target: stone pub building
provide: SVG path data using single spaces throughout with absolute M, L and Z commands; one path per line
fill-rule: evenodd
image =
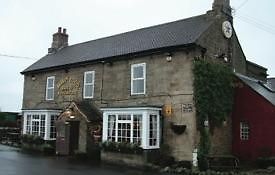
M 266 69 L 247 61 L 241 47 L 234 29 L 229 0 L 214 0 L 213 7 L 205 14 L 181 20 L 149 27 L 73 45 L 68 45 L 68 36 L 66 29 L 58 28 L 57 33 L 53 34 L 52 46 L 48 50 L 48 54 L 21 72 L 24 76 L 24 90 L 22 110 L 24 121 L 23 133 L 41 136 L 45 140 L 57 140 L 57 154 L 69 155 L 76 151 L 85 153 L 93 143 L 100 141 L 125 142 L 138 144 L 144 151 L 159 149 L 162 144 L 169 145 L 173 157 L 178 161 L 193 161 L 198 145 L 199 135 L 196 124 L 196 110 L 194 104 L 193 77 L 193 58 L 212 58 L 230 65 L 235 72 L 247 76 L 264 79 L 266 78 Z M 232 154 L 232 131 L 231 121 L 229 118 L 228 124 L 215 132 L 211 138 L 212 144 L 211 153 L 218 154 Z M 173 125 L 181 126 L 185 129 L 179 134 L 173 130 Z

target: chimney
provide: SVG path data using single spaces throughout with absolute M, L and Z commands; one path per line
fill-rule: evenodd
M 67 46 L 68 46 L 68 34 L 66 34 L 66 29 L 64 28 L 62 33 L 62 28 L 60 27 L 58 27 L 58 29 L 57 33 L 53 34 L 53 39 L 52 43 L 51 48 L 48 49 L 48 52 L 49 54 L 54 53 L 63 48 Z
M 212 5 L 212 9 L 216 14 L 220 14 L 222 13 L 227 15 L 232 16 L 230 2 L 230 0 L 214 0 L 214 1 Z

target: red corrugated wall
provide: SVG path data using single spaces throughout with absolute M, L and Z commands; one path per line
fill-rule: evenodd
M 263 97 L 249 87 L 245 85 L 240 88 L 236 88 L 235 95 L 235 99 L 234 110 L 232 114 L 232 118 L 233 142 L 232 146 L 233 154 L 238 157 L 242 160 L 255 160 L 259 157 L 264 156 L 275 156 L 275 106 L 273 105 Z M 240 122 L 246 122 L 249 124 L 250 130 L 249 140 L 240 140 Z

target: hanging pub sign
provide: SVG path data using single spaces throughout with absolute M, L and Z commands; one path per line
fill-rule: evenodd
M 72 78 L 68 76 L 60 80 L 57 84 L 58 91 L 58 95 L 64 96 L 69 95 L 74 95 L 78 93 L 80 89 L 80 81 Z
M 163 105 L 163 107 L 162 112 L 164 117 L 172 117 L 172 105 L 170 104 L 167 104 Z

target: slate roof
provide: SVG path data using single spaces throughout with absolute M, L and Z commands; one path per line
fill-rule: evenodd
M 22 72 L 23 74 L 28 72 L 41 70 L 50 68 L 54 68 L 66 65 L 96 61 L 103 59 L 131 54 L 141 53 L 142 52 L 177 46 L 181 46 L 195 43 L 198 38 L 205 32 L 212 23 L 212 21 L 208 19 L 206 15 L 201 15 L 177 21 L 154 26 L 128 32 L 108 37 L 90 41 L 66 47 L 60 50 L 54 54 L 49 54 L 43 57 Z
M 62 110 L 62 109 L 56 102 L 52 101 L 42 101 L 44 102 L 37 103 L 34 107 L 30 108 L 22 108 L 22 110 Z
M 275 105 L 275 90 L 271 88 L 268 84 L 269 83 L 265 83 L 262 81 L 249 77 L 236 73 L 236 76 L 240 78 L 244 83 L 250 87 L 259 94 L 267 100 L 274 105 Z
M 96 108 L 92 102 L 86 101 L 82 101 L 78 102 L 74 102 L 77 107 L 88 119 L 88 120 L 93 122 L 102 121 L 102 115 L 99 109 Z
M 273 90 L 275 90 L 275 78 L 268 78 L 267 82 L 268 80 L 268 83 Z

